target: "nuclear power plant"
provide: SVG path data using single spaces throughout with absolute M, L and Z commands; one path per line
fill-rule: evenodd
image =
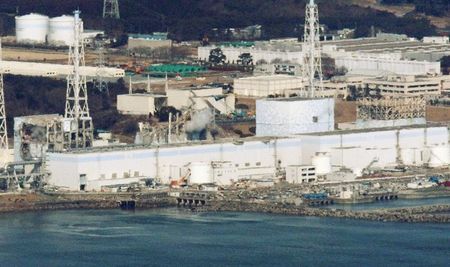
M 89 107 L 87 76 L 98 76 L 99 68 L 85 65 L 85 37 L 80 12 L 53 18 L 37 14 L 16 17 L 16 42 L 20 44 L 47 44 L 51 46 L 69 46 L 69 64 L 59 66 L 52 72 L 52 64 L 2 61 L 0 65 L 2 73 L 39 76 L 66 75 L 67 84 L 65 114 L 37 115 L 14 118 L 14 149 L 8 150 L 8 142 L 2 141 L 4 154 L 4 179 L 9 191 L 38 180 L 43 185 L 70 191 L 101 191 L 151 180 L 160 185 L 185 186 L 189 187 L 210 184 L 226 187 L 245 181 L 312 185 L 351 182 L 367 179 L 425 173 L 431 170 L 444 173 L 448 171 L 450 160 L 449 131 L 448 124 L 427 121 L 427 102 L 438 97 L 420 93 L 410 96 L 405 91 L 389 96 L 379 86 L 370 87 L 370 71 L 382 73 L 401 68 L 399 75 L 406 73 L 438 75 L 440 69 L 435 63 L 416 61 L 388 52 L 392 44 L 417 46 L 417 41 L 399 40 L 397 35 L 374 38 L 336 41 L 322 41 L 318 5 L 312 0 L 306 6 L 303 41 L 276 40 L 249 47 L 233 47 L 222 49 L 229 61 L 235 51 L 245 52 L 271 65 L 269 73 L 235 79 L 234 91 L 213 85 L 172 87 L 175 82 L 183 79 L 178 73 L 170 84 L 167 71 L 164 78 L 129 78 L 129 93 L 117 96 L 117 110 L 125 116 L 145 115 L 150 117 L 139 121 L 133 143 L 112 142 L 111 133 L 97 135 Z M 378 91 L 376 98 L 368 94 L 356 101 L 355 120 L 340 123 L 336 119 L 342 111 L 335 105 L 351 94 L 349 87 Z M 354 74 L 329 80 L 324 78 L 322 62 L 324 55 L 333 57 L 337 67 L 348 67 Z M 254 136 L 244 137 L 226 130 L 226 125 L 243 123 L 254 121 Z M 124 70 L 108 67 L 103 62 L 101 77 L 118 78 L 125 76 Z M 117 1 L 105 1 L 104 17 L 119 18 Z M 7 141 L 4 106 L 9 103 L 0 97 L 1 140 Z M 211 58 L 210 52 L 219 46 L 203 46 L 198 48 L 198 59 Z M 368 62 L 393 62 L 388 66 L 380 63 L 373 67 L 369 63 L 351 66 L 350 60 L 364 60 Z M 254 114 L 238 115 L 249 106 L 237 103 L 243 99 L 253 106 Z M 436 53 L 440 53 L 447 44 L 428 45 Z M 161 121 L 161 110 L 168 107 L 165 120 Z M 365 44 L 383 48 L 368 51 Z M 428 85 L 414 86 L 417 93 Z M 25 65 L 35 66 L 29 74 Z M 449 86 L 447 82 L 439 82 L 439 87 Z M 143 90 L 135 87 L 141 83 L 145 84 Z M 415 51 L 403 51 L 411 56 Z

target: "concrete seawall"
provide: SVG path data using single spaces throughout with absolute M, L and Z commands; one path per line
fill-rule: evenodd
M 296 216 L 334 217 L 339 218 L 357 219 L 377 221 L 404 222 L 411 222 L 422 223 L 426 222 L 435 223 L 450 223 L 450 215 L 446 214 L 450 212 L 450 205 L 442 205 L 426 206 L 396 209 L 383 209 L 372 211 L 354 211 L 338 209 L 327 209 L 313 208 L 301 206 L 273 204 L 268 203 L 260 204 L 244 202 L 230 201 L 225 202 L 215 202 L 208 205 L 194 210 L 212 212 L 228 211 L 237 212 L 245 212 L 268 213 Z
M 151 208 L 160 208 L 176 206 L 177 203 L 175 199 L 163 194 L 164 195 L 159 194 L 156 196 L 144 194 L 7 194 L 3 195 L 0 195 L 0 213 L 9 212 L 35 211 L 48 210 L 82 209 L 111 209 L 120 208 L 120 201 L 131 201 L 135 202 L 135 207 L 144 209 Z

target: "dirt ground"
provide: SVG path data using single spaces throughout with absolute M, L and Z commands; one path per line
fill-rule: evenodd
M 433 122 L 443 122 L 450 123 L 450 107 L 432 106 L 428 106 L 427 109 L 427 120 Z
M 33 49 L 33 50 L 26 48 L 14 47 L 3 47 L 2 52 L 4 60 L 16 61 L 37 62 L 42 63 L 67 64 L 68 62 L 68 49 L 55 50 Z M 114 65 L 121 64 L 125 64 L 133 60 L 131 57 L 121 55 L 117 55 L 106 55 L 108 63 Z M 94 51 L 90 50 L 85 50 L 85 59 L 86 65 L 95 65 L 95 61 L 97 60 L 98 56 Z

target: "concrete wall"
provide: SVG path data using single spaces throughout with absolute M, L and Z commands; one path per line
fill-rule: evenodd
M 312 99 L 299 99 L 290 98 L 286 99 L 269 99 L 257 100 L 256 109 L 256 136 L 285 136 L 294 134 L 305 133 L 322 132 L 334 130 L 334 99 L 330 98 Z

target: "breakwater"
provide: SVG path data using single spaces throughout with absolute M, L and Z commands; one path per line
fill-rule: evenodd
M 450 205 L 438 205 L 415 207 L 396 209 L 382 209 L 370 211 L 355 211 L 339 209 L 324 209 L 301 206 L 289 205 L 273 203 L 257 203 L 233 201 L 222 201 L 218 202 L 211 202 L 208 206 L 191 209 L 194 211 L 219 212 L 223 211 L 240 212 L 268 213 L 285 215 L 298 216 L 330 217 L 356 219 L 391 222 L 418 222 L 422 223 L 426 222 L 435 223 L 450 223 L 450 216 L 446 213 L 450 212 Z

